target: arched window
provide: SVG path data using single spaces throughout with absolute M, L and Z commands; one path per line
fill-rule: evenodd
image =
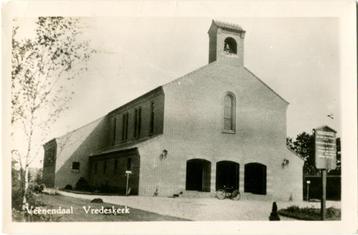
M 224 102 L 224 130 L 229 131 L 235 131 L 235 121 L 236 103 L 234 94 L 230 93 L 229 93 L 225 95 Z
M 237 44 L 235 40 L 236 39 L 234 39 L 230 37 L 229 37 L 225 39 L 224 44 L 224 51 L 230 54 L 237 54 Z

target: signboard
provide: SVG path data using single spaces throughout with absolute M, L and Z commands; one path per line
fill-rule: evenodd
M 315 139 L 315 165 L 317 169 L 324 169 L 331 170 L 336 168 L 336 131 L 331 128 L 327 126 L 325 126 L 318 128 L 314 129 Z

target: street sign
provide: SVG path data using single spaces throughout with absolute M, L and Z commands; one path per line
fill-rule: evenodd
M 331 128 L 327 126 L 325 126 L 314 129 L 315 143 L 315 167 L 321 171 L 322 184 L 321 211 L 321 219 L 325 221 L 326 213 L 326 192 L 327 174 L 327 170 L 336 169 L 336 131 Z
M 315 139 L 315 165 L 317 169 L 322 169 L 331 170 L 336 168 L 336 131 L 331 128 L 327 126 L 325 126 L 314 129 Z

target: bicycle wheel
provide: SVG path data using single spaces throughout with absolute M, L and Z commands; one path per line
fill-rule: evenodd
M 219 189 L 221 190 L 217 190 L 216 193 L 216 197 L 220 200 L 226 199 L 225 198 L 226 195 L 225 190 Z
M 234 190 L 231 195 L 231 199 L 234 200 L 239 200 L 241 196 L 239 190 Z

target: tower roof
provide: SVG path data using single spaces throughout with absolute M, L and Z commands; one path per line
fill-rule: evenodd
M 228 23 L 216 20 L 212 20 L 212 26 L 215 25 L 216 27 L 225 29 L 234 31 L 245 32 L 242 27 L 236 24 Z

